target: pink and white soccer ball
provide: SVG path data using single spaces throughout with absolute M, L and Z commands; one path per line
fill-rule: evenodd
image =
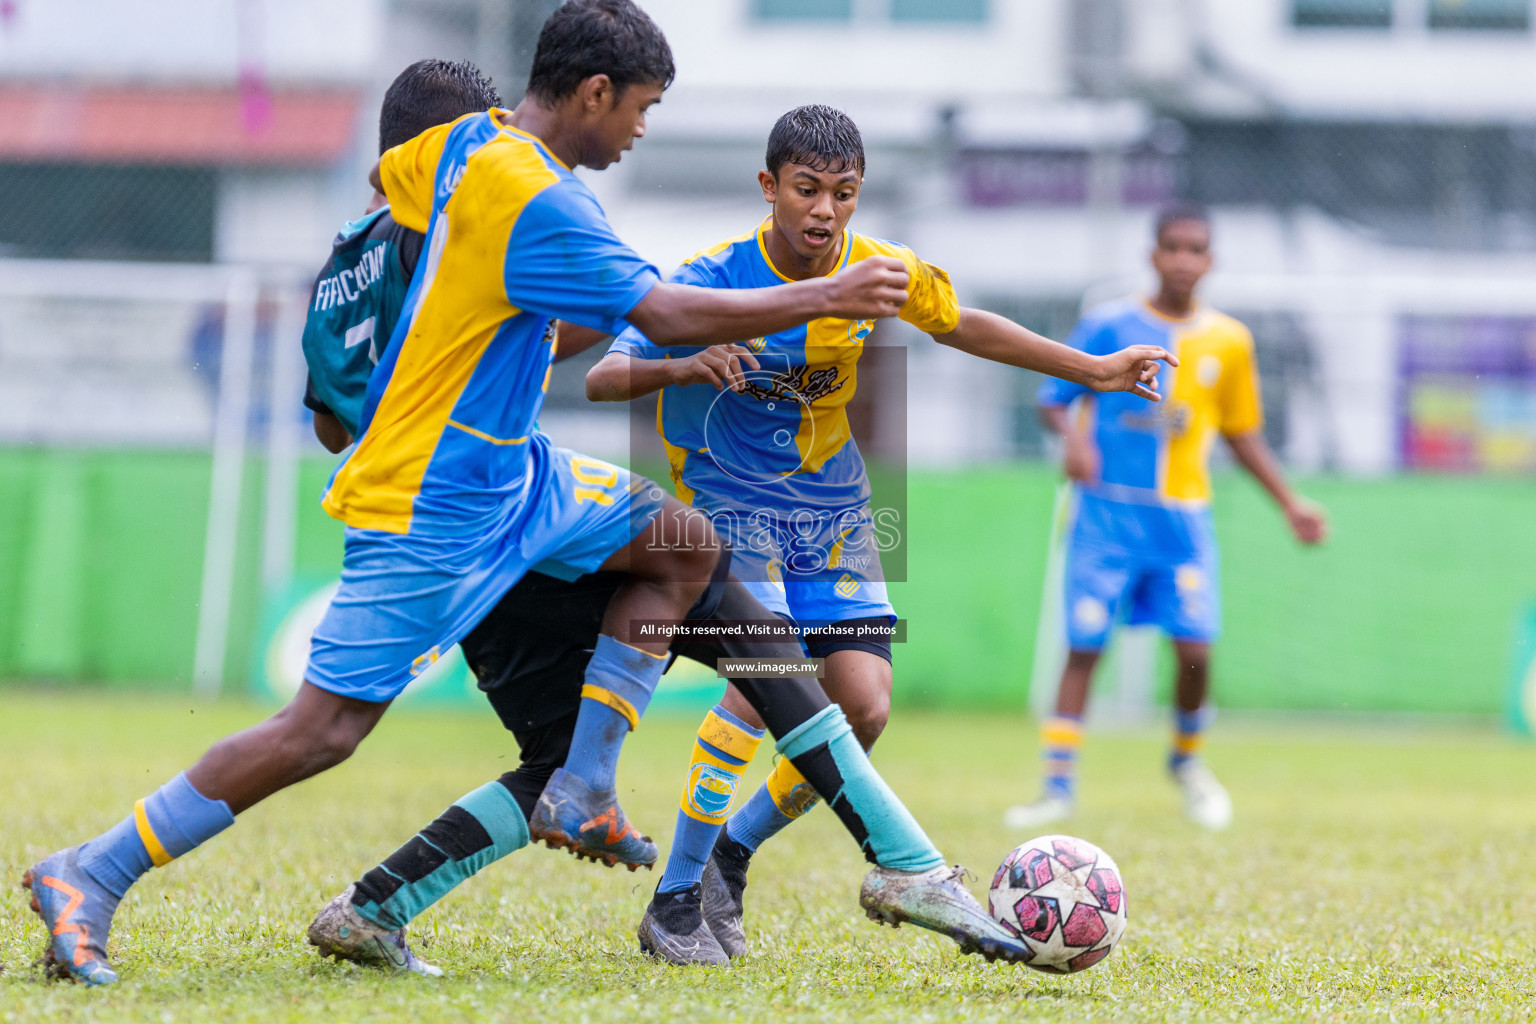
M 1054 973 L 1070 973 L 1086 969 L 1106 958 L 1125 932 L 1127 915 L 1124 887 L 1117 865 L 1107 853 L 1083 839 L 1060 835 L 1047 835 L 1025 842 L 1007 855 L 993 879 L 988 902 L 993 918 L 1009 932 L 1024 941 L 1035 954 L 1026 964 L 1038 970 Z

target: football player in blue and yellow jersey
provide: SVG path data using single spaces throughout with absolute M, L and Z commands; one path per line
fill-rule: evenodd
M 1031 828 L 1069 816 L 1075 800 L 1075 767 L 1092 673 L 1115 621 L 1157 626 L 1172 639 L 1177 661 L 1175 738 L 1168 765 L 1192 819 L 1213 830 L 1227 826 L 1232 815 L 1230 798 L 1199 755 L 1208 718 L 1209 654 L 1220 628 L 1218 556 L 1210 509 L 1209 455 L 1215 438 L 1222 437 L 1237 460 L 1275 500 L 1299 542 L 1320 544 L 1328 529 L 1322 509 L 1292 492 L 1261 434 L 1262 414 L 1251 333 L 1239 321 L 1194 301 L 1194 290 L 1211 265 L 1209 219 L 1201 207 L 1178 204 L 1158 217 L 1152 263 L 1161 285 L 1155 298 L 1117 301 L 1092 310 L 1076 328 L 1069 342 L 1086 352 L 1107 352 L 1126 344 L 1160 344 L 1176 354 L 1180 363 L 1164 384 L 1165 401 L 1156 408 L 1115 395 L 1094 395 L 1066 381 L 1046 381 L 1039 395 L 1044 423 L 1064 437 L 1066 472 L 1077 485 L 1065 576 L 1065 605 L 1069 650 L 1054 716 L 1043 723 L 1044 791 L 1039 802 L 1010 809 L 1006 820 L 1015 827 Z
M 400 322 L 369 381 L 354 450 L 332 478 L 323 506 L 347 524 L 342 584 L 312 642 L 305 680 L 293 702 L 265 722 L 222 740 L 100 837 L 45 857 L 23 879 L 48 933 L 48 971 L 94 985 L 117 980 L 105 952 L 116 907 L 135 880 L 210 840 L 255 803 L 344 760 L 409 682 L 486 615 L 527 571 L 569 579 L 601 569 L 627 573 L 609 603 L 590 659 L 565 766 L 553 775 L 530 816 L 504 787 L 494 784 L 471 793 L 476 835 L 490 843 L 463 860 L 467 872 L 538 837 L 610 862 L 650 863 L 656 848 L 625 820 L 614 791 L 614 767 L 623 738 L 637 723 L 661 674 L 669 640 L 636 636 L 635 620 L 679 621 L 723 573 L 723 550 L 709 523 L 623 469 L 554 447 L 535 427 L 553 355 L 553 317 L 608 334 L 633 324 L 659 343 L 709 344 L 770 335 L 827 315 L 859 320 L 895 314 L 906 301 L 907 270 L 900 260 L 872 258 L 827 279 L 727 291 L 668 283 L 614 235 L 592 193 L 570 172 L 576 165 L 605 168 L 644 133 L 645 110 L 660 99 L 674 72 L 670 49 L 655 24 L 630 0 L 570 0 L 545 21 L 523 103 L 468 115 L 387 151 L 371 177 L 400 224 L 427 237 Z M 841 712 L 809 678 L 743 690 L 779 738 L 778 748 L 829 801 L 874 864 L 860 897 L 870 915 L 924 925 L 954 937 L 965 951 L 1023 961 L 1031 952 L 991 920 L 869 763 Z M 451 843 L 426 855 L 451 859 L 460 848 Z
M 657 419 L 679 495 L 710 518 L 732 547 L 732 571 L 765 606 L 807 631 L 807 652 L 825 661 L 824 689 L 846 712 L 862 745 L 871 747 L 886 724 L 892 681 L 888 630 L 895 617 L 882 576 L 869 480 L 847 416 L 871 319 L 825 317 L 748 343 L 708 349 L 661 347 L 638 325 L 624 331 L 588 377 L 589 398 L 624 400 L 659 390 Z M 948 275 L 901 245 L 860 234 L 849 229 L 866 167 L 860 133 L 850 118 L 830 107 L 815 105 L 790 110 L 773 127 L 758 184 L 773 213 L 756 229 L 698 254 L 676 271 L 673 280 L 727 291 L 823 277 L 875 257 L 897 258 L 908 268 L 911 283 L 898 315 L 939 342 L 997 362 L 1064 376 L 1086 390 L 1124 390 L 1126 401 L 1150 407 L 1156 370 L 1166 351 L 1155 343 L 1091 355 L 1040 337 L 1001 317 L 959 305 Z M 664 876 L 640 928 L 643 946 L 677 963 L 718 963 L 746 951 L 740 911 L 748 860 L 761 843 L 804 813 L 816 796 L 792 763 L 780 762 L 762 788 L 726 823 L 745 761 L 717 741 L 727 727 L 760 726 L 738 693 L 730 690 L 700 729 Z M 692 945 L 670 941 L 673 936 L 699 935 Z

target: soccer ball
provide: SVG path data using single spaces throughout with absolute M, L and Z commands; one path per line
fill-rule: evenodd
M 1002 927 L 1023 941 L 1035 954 L 1026 964 L 1035 969 L 1052 973 L 1071 973 L 1085 969 L 1105 958 L 1121 938 L 1126 925 L 1127 911 L 1122 879 L 1113 858 L 1089 842 L 1071 836 L 1047 835 L 1028 841 L 1009 853 L 994 876 L 988 897 L 991 914 Z

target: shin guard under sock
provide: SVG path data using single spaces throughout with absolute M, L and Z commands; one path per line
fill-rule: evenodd
M 761 844 L 810 810 L 820 797 L 790 759 L 780 758 L 763 784 L 727 824 L 727 834 L 734 841 L 755 852 Z
M 530 837 L 525 817 L 509 790 L 499 782 L 490 782 L 467 794 L 378 866 L 367 872 L 357 883 L 352 903 L 359 914 L 384 929 L 400 929 L 462 882 L 495 861 L 527 845 Z
M 944 865 L 944 859 L 913 817 L 871 765 L 866 754 L 857 741 L 840 708 L 831 705 L 780 739 L 777 748 L 822 796 L 863 849 L 866 859 L 887 868 L 918 873 Z
M 764 732 L 747 725 L 718 704 L 706 717 L 697 736 L 679 811 L 673 841 L 657 891 L 673 892 L 687 889 L 700 882 L 705 864 L 726 821 L 744 769 L 754 755 Z

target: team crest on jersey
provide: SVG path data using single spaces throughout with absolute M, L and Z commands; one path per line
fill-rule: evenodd
M 1119 417 L 1122 428 L 1148 433 L 1158 433 L 1175 437 L 1182 437 L 1190 427 L 1192 412 L 1189 403 L 1176 398 L 1172 398 L 1146 411 L 1126 411 Z
M 755 354 L 759 354 L 763 352 L 766 346 L 766 337 L 756 337 L 745 343 L 745 347 Z
M 861 343 L 871 334 L 875 324 L 874 320 L 866 319 L 864 320 L 850 321 L 848 329 L 848 338 L 850 342 Z
M 761 401 L 794 400 L 810 404 L 841 389 L 847 380 L 838 380 L 838 368 L 833 366 L 811 371 L 806 364 L 789 368 L 786 372 L 772 375 L 765 383 L 748 379 L 744 387 L 744 393 Z
M 734 797 L 738 781 L 737 776 L 714 765 L 702 762 L 693 764 L 690 770 L 687 792 L 687 797 L 690 807 L 703 817 L 716 818 L 724 816 L 728 810 Z
M 453 163 L 447 170 L 440 183 L 437 193 L 439 198 L 451 197 L 458 187 L 467 168 L 465 164 Z

